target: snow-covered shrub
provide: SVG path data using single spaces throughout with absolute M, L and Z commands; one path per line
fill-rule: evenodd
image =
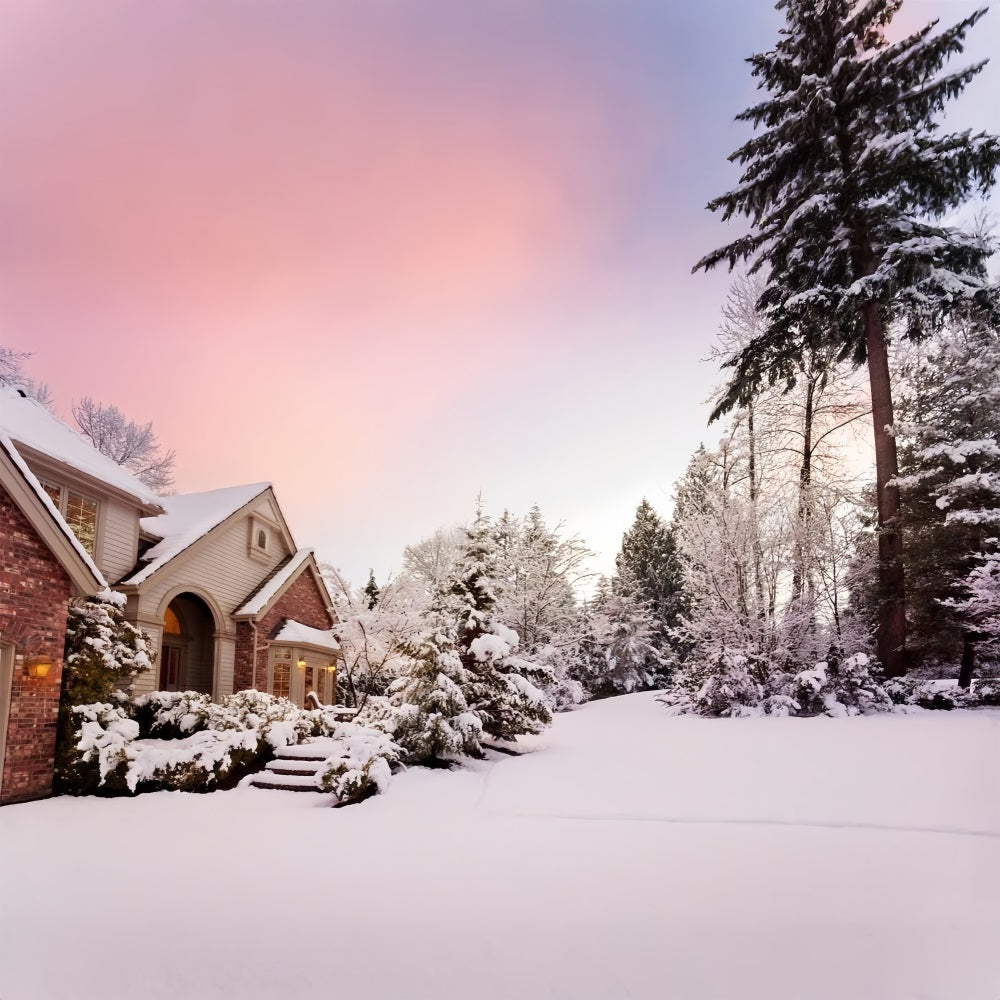
M 864 714 L 891 710 L 893 703 L 890 695 L 881 684 L 881 680 L 867 654 L 859 653 L 842 659 L 834 654 L 810 668 L 797 673 L 791 680 L 790 693 L 798 704 L 800 714 L 825 714 L 833 716 Z
M 154 692 L 135 699 L 137 718 L 145 735 L 163 738 L 181 738 L 199 731 L 254 730 L 274 749 L 296 743 L 310 736 L 327 735 L 327 730 L 335 724 L 326 711 L 302 709 L 289 700 L 253 690 L 246 690 L 229 695 L 220 702 L 214 702 L 209 695 L 195 692 Z
M 126 789 L 127 749 L 139 735 L 139 727 L 129 716 L 127 709 L 121 704 L 106 702 L 67 708 L 70 738 L 61 746 L 57 761 L 56 779 L 60 790 L 72 794 L 120 794 Z
M 545 703 L 550 712 L 559 712 L 568 711 L 587 701 L 590 695 L 579 677 L 580 661 L 580 651 L 574 647 L 560 646 L 550 644 L 539 647 L 532 655 L 532 659 L 543 666 L 549 673 L 549 679 L 542 688 Z
M 78 750 L 81 722 L 74 711 L 77 706 L 106 705 L 112 707 L 125 699 L 135 677 L 152 666 L 152 658 L 148 636 L 125 620 L 121 608 L 125 598 L 106 589 L 95 597 L 71 603 L 68 613 L 57 735 L 55 770 L 55 787 L 57 791 L 72 791 L 77 787 L 93 788 L 101 780 L 96 771 L 88 767 L 90 761 L 82 761 Z M 97 718 L 84 721 L 96 722 Z
M 978 704 L 985 706 L 1000 706 L 1000 678 L 989 678 L 980 680 L 974 685 L 974 695 Z
M 764 688 L 752 674 L 748 658 L 743 654 L 725 649 L 720 655 L 708 677 L 693 696 L 694 707 L 698 714 L 736 717 L 746 715 L 759 714 L 758 708 L 765 695 Z
M 303 710 L 286 699 L 245 690 L 214 704 L 208 696 L 194 692 L 154 692 L 130 701 L 74 707 L 73 737 L 63 773 L 63 789 L 71 794 L 119 795 L 164 789 L 203 792 L 232 787 L 246 775 L 259 770 L 274 756 L 274 750 L 315 737 L 331 737 L 340 742 L 330 763 L 330 787 L 343 803 L 357 801 L 384 788 L 392 766 L 400 759 L 400 750 L 383 732 L 336 720 L 329 710 Z
M 337 748 L 328 758 L 320 780 L 322 788 L 335 794 L 340 805 L 355 803 L 385 790 L 391 775 L 392 767 L 399 763 L 402 751 L 398 745 L 384 733 L 352 723 L 341 723 L 332 736 Z

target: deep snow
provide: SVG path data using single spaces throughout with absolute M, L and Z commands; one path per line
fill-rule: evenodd
M 988 711 L 852 718 L 711 720 L 666 717 L 650 696 L 633 694 L 562 715 L 526 756 L 479 763 L 459 772 L 413 770 L 394 778 L 386 794 L 356 807 L 331 810 L 326 797 L 245 788 L 206 796 L 160 793 L 129 800 L 58 799 L 0 809 L 0 996 L 1 1000 L 199 998 L 634 998 L 813 1000 L 996 1000 L 1000 995 L 1000 713 Z

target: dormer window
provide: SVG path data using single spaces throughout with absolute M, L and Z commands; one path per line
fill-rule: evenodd
M 57 484 L 42 481 L 42 486 L 65 521 L 88 554 L 93 557 L 95 553 L 98 510 L 97 501 L 76 491 Z
M 263 562 L 270 560 L 270 551 L 272 528 L 257 516 L 253 516 L 249 519 L 248 550 L 250 557 Z

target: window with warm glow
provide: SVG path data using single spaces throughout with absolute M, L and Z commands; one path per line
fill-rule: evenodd
M 96 501 L 82 494 L 55 484 L 42 483 L 43 488 L 83 547 L 92 557 L 95 553 L 96 534 L 98 511 L 98 505 Z
M 272 650 L 272 677 L 271 692 L 274 696 L 288 698 L 290 693 L 291 664 L 291 650 L 278 648 Z
M 175 612 L 168 606 L 164 616 L 164 626 L 163 630 L 165 634 L 182 636 L 182 630 L 180 622 Z

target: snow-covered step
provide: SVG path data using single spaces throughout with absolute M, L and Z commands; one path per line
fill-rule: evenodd
M 265 771 L 254 776 L 250 784 L 254 787 L 294 791 L 299 792 L 322 792 L 317 774 L 304 775 L 298 774 L 283 774 Z
M 255 787 L 300 791 L 321 791 L 320 777 L 327 759 L 335 749 L 333 741 L 318 738 L 309 742 L 280 748 L 276 752 L 276 757 L 265 766 L 265 770 L 257 774 L 250 783 Z
M 265 771 L 272 774 L 289 775 L 309 775 L 316 776 L 320 770 L 314 761 L 296 761 L 274 760 L 265 764 Z

